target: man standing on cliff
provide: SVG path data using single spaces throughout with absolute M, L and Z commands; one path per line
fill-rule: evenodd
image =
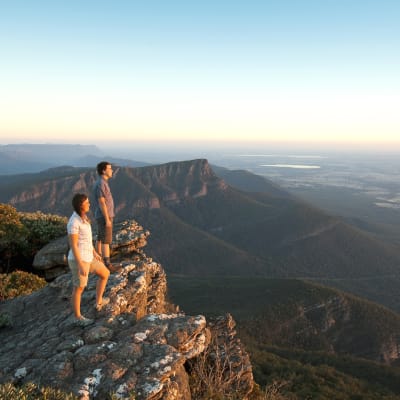
M 97 222 L 98 233 L 97 234 L 96 251 L 103 257 L 104 263 L 111 272 L 115 272 L 120 269 L 113 266 L 110 261 L 110 246 L 112 242 L 112 232 L 114 213 L 114 203 L 108 181 L 112 176 L 113 172 L 111 164 L 106 161 L 102 161 L 97 166 L 97 172 L 99 176 L 94 186 L 93 193 L 95 218 Z

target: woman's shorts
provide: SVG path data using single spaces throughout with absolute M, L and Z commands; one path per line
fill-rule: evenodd
M 112 219 L 111 222 L 111 226 L 106 226 L 104 218 L 100 218 L 96 220 L 97 222 L 97 240 L 102 242 L 104 244 L 111 244 L 112 242 Z
M 88 274 L 87 276 L 83 276 L 79 274 L 79 270 L 77 262 L 74 260 L 68 259 L 68 264 L 72 274 L 72 282 L 74 287 L 79 287 L 83 288 L 87 286 L 89 273 L 96 273 L 96 270 L 103 265 L 101 261 L 94 259 L 91 263 L 87 262 L 83 262 L 83 263 L 88 270 Z

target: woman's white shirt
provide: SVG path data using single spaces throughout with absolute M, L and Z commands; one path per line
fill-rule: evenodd
M 74 211 L 69 220 L 67 225 L 67 229 L 68 235 L 73 234 L 78 234 L 78 247 L 82 261 L 87 262 L 92 262 L 93 258 L 93 248 L 92 233 L 91 226 L 89 220 L 83 219 Z M 68 259 L 73 260 L 75 259 L 72 249 L 70 249 L 68 255 Z

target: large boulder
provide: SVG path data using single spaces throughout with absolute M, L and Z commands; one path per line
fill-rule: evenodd
M 46 280 L 51 280 L 67 272 L 68 271 L 67 254 L 69 246 L 68 245 L 68 239 L 67 235 L 59 238 L 52 241 L 46 245 L 36 253 L 33 262 L 33 267 L 37 270 L 41 272 L 44 276 Z

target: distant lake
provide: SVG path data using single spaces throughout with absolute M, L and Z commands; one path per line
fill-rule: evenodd
M 287 158 L 309 159 L 322 159 L 326 158 L 325 156 L 315 155 L 293 155 L 275 154 L 239 154 L 238 157 L 260 157 Z
M 304 169 L 318 169 L 321 167 L 317 165 L 308 165 L 290 164 L 262 164 L 258 166 L 264 167 L 281 168 Z

